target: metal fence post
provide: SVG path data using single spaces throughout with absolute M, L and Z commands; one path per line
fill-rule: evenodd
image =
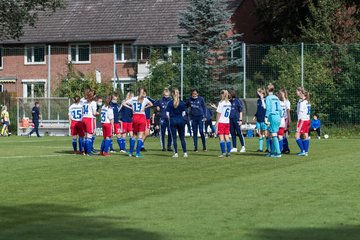
M 184 88 L 183 84 L 184 80 L 184 46 L 185 45 L 181 44 L 181 100 L 183 100 L 183 89 L 184 91 L 183 87 Z
M 116 45 L 114 42 L 113 47 L 113 56 L 114 54 L 113 63 L 113 90 L 116 91 L 116 85 L 117 81 L 116 74 L 117 76 L 116 71 L 116 57 L 117 59 L 116 52 Z
M 246 99 L 246 43 L 243 42 L 242 45 L 242 50 L 243 66 L 243 85 L 244 83 L 243 90 L 243 98 Z
M 301 86 L 304 87 L 304 44 L 302 41 L 301 46 Z
M 48 85 L 47 83 L 48 90 L 47 90 L 48 92 L 47 96 L 49 100 L 51 97 L 51 46 L 49 43 L 48 48 Z M 49 101 L 48 99 L 48 119 L 50 119 L 51 113 L 50 99 Z

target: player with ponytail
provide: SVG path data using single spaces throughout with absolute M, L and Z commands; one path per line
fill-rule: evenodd
M 297 104 L 297 114 L 298 118 L 297 127 L 296 131 L 295 136 L 296 141 L 300 149 L 300 152 L 296 155 L 301 156 L 308 156 L 309 144 L 310 143 L 308 135 L 310 124 L 310 120 L 311 106 L 309 102 L 310 100 L 310 96 L 308 92 L 302 87 L 298 87 L 296 91 L 297 96 L 300 98 Z

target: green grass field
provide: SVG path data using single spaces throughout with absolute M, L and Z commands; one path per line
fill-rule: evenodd
M 159 151 L 159 139 L 149 139 L 146 145 L 149 150 L 143 159 L 129 158 L 118 153 L 109 158 L 76 156 L 71 154 L 71 138 L 46 137 L 41 139 L 31 138 L 9 137 L 0 139 L 0 239 L 12 240 L 19 239 L 60 240 L 113 239 L 128 240 L 132 239 L 151 240 L 184 239 L 209 240 L 236 239 L 273 240 L 304 239 L 329 240 L 360 239 L 360 139 L 342 139 L 312 140 L 309 158 L 297 157 L 293 154 L 284 156 L 280 159 L 266 158 L 256 152 L 256 139 L 247 139 L 247 154 L 233 154 L 231 158 L 219 159 L 219 148 L 217 139 L 208 139 L 208 152 L 193 153 L 189 150 L 190 158 L 171 159 L 171 153 Z M 297 152 L 295 141 L 291 139 L 293 153 Z M 188 147 L 192 149 L 191 139 L 188 139 Z

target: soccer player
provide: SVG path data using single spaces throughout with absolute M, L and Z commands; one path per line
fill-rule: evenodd
M 264 88 L 258 88 L 257 91 L 258 98 L 257 103 L 257 111 L 255 115 L 254 120 L 256 120 L 256 130 L 259 137 L 259 143 L 258 152 L 262 152 L 263 150 L 263 144 L 264 138 L 268 135 L 267 131 L 267 127 L 265 123 L 265 116 L 266 112 L 265 97 L 266 93 Z
M 153 106 L 153 104 L 146 97 L 144 88 L 139 88 L 138 91 L 138 96 L 132 98 L 123 103 L 123 106 L 128 108 L 132 108 L 133 112 L 133 131 L 135 135 L 137 135 L 138 140 L 137 138 L 136 156 L 137 158 L 141 158 L 144 156 L 140 154 L 143 142 L 144 133 L 146 129 L 146 122 L 145 109 Z M 129 157 L 133 156 L 133 152 L 135 145 L 135 140 L 133 137 L 130 141 L 130 146 Z
M 169 119 L 170 123 L 170 127 L 172 140 L 174 148 L 174 153 L 173 158 L 178 158 L 177 137 L 177 132 L 179 135 L 185 159 L 187 156 L 188 158 L 185 139 L 185 121 L 184 117 L 186 116 L 186 107 L 184 102 L 180 100 L 179 91 L 178 89 L 174 89 L 172 92 L 172 97 L 174 99 L 170 101 L 167 106 L 166 110 L 166 114 Z
M 161 145 L 162 151 L 166 151 L 165 145 L 165 141 L 166 129 L 168 133 L 167 150 L 168 151 L 172 151 L 171 146 L 171 139 L 169 126 L 169 122 L 166 116 L 166 109 L 167 105 L 171 100 L 170 96 L 170 92 L 168 88 L 165 88 L 163 91 L 163 95 L 162 99 L 159 100 L 154 103 L 154 106 L 160 108 L 160 118 L 161 116 L 160 123 L 160 127 Z
M 289 128 L 290 130 L 291 116 L 290 112 L 291 110 L 291 104 L 288 97 L 288 93 L 286 89 L 284 88 L 280 90 L 280 92 L 283 96 L 285 105 L 286 107 L 286 111 L 284 112 L 285 124 L 285 132 L 283 138 L 283 153 L 285 154 L 289 154 L 290 152 L 289 143 L 288 145 Z
M 194 147 L 194 151 L 197 152 L 198 150 L 198 130 L 200 133 L 203 147 L 203 151 L 207 151 L 206 146 L 206 141 L 204 131 L 204 123 L 206 120 L 206 105 L 204 100 L 199 94 L 197 89 L 193 89 L 191 92 L 191 96 L 187 101 L 185 106 L 190 107 L 190 113 L 191 125 L 193 135 Z
M 280 101 L 280 105 L 282 113 L 282 114 L 279 131 L 278 132 L 278 137 L 279 141 L 280 151 L 283 152 L 283 143 L 286 126 L 285 115 L 286 117 L 287 108 L 285 102 L 284 94 L 280 91 L 277 94 L 278 97 Z
M 28 136 L 31 137 L 31 135 L 35 132 L 38 138 L 40 137 L 38 130 L 39 124 L 39 120 L 41 120 L 42 114 L 41 116 L 40 109 L 40 104 L 37 100 L 35 103 L 35 105 L 32 109 L 32 121 L 34 125 L 34 127 L 32 131 L 30 132 Z
M 230 137 L 229 139 L 230 127 L 230 114 L 232 105 L 228 98 L 230 98 L 229 93 L 227 90 L 222 90 L 220 94 L 221 94 L 221 100 L 218 105 L 217 107 L 217 111 L 216 124 L 217 134 L 219 137 L 221 152 L 222 153 L 219 157 L 226 157 L 230 156 L 231 146 Z M 226 140 L 226 144 L 227 152 L 225 153 L 226 149 L 225 148 L 225 142 Z
M 314 114 L 313 119 L 311 122 L 311 126 L 309 130 L 309 140 L 310 138 L 310 134 L 312 131 L 316 131 L 318 139 L 322 138 L 321 137 L 320 135 L 321 131 L 320 130 L 321 126 L 321 122 L 318 118 L 318 115 L 316 114 Z
M 271 138 L 271 151 L 265 156 L 270 157 L 281 157 L 281 153 L 280 149 L 279 140 L 277 135 L 279 131 L 281 121 L 282 113 L 279 98 L 273 94 L 274 90 L 274 86 L 271 82 L 267 87 L 268 96 L 266 97 L 265 102 L 266 107 L 265 122 L 269 127 L 269 132 L 268 134 Z
M 151 124 L 151 108 L 147 108 L 145 109 L 146 123 L 147 123 L 146 126 L 145 134 L 144 136 L 143 143 L 141 151 L 142 151 L 146 152 L 145 146 L 145 142 L 147 138 L 150 134 Z M 150 100 L 150 101 L 153 105 L 156 101 L 148 96 L 147 95 L 146 88 L 145 90 L 145 95 L 148 100 Z
M 120 146 L 120 152 L 125 153 L 127 153 L 126 146 L 126 135 L 129 134 L 130 138 L 129 144 L 135 143 L 135 139 L 133 137 L 133 112 L 132 108 L 129 108 L 121 106 L 120 111 L 120 120 L 121 128 L 120 133 L 121 131 Z M 123 104 L 134 97 L 134 95 L 132 92 L 128 92 L 125 99 L 122 103 Z
M 298 119 L 296 132 L 295 134 L 295 138 L 298 145 L 300 149 L 300 152 L 296 155 L 301 156 L 308 156 L 309 143 L 309 139 L 308 135 L 310 124 L 310 120 L 311 106 L 309 102 L 309 94 L 304 88 L 300 87 L 298 87 L 296 91 L 297 96 L 300 98 L 297 104 L 297 115 Z M 301 138 L 302 136 L 303 134 L 303 139 Z
M 120 106 L 118 103 L 118 96 L 115 92 L 111 95 L 111 99 L 110 106 L 112 108 L 114 117 L 113 122 L 114 120 L 114 133 L 116 136 L 119 147 L 121 150 L 121 137 L 122 137 L 120 129 L 119 115 L 121 107 Z M 110 150 L 110 152 L 115 152 L 115 150 L 113 148 L 113 141 L 111 137 Z
M 2 107 L 1 118 L 3 123 L 3 127 L 1 131 L 1 135 L 4 136 L 8 136 L 9 132 L 8 134 L 8 126 L 10 125 L 10 121 L 9 114 L 7 110 L 7 108 L 5 105 Z
M 113 96 L 108 96 L 105 101 L 105 103 L 103 107 L 102 105 L 101 112 L 101 120 L 103 135 L 103 139 L 100 150 L 100 155 L 102 155 L 106 157 L 111 155 L 107 152 L 109 152 L 109 147 L 110 149 L 112 135 L 114 131 L 114 114 L 113 109 L 110 104 L 111 100 Z
M 242 122 L 242 116 L 243 116 L 242 112 L 243 106 L 241 100 L 236 97 L 236 92 L 235 90 L 229 90 L 231 107 L 230 118 L 230 131 L 232 139 L 232 143 L 233 147 L 230 152 L 236 152 L 238 151 L 237 146 L 237 141 L 236 136 L 238 136 L 241 144 L 242 146 L 240 152 L 242 153 L 246 152 L 245 145 L 245 141 L 242 132 L 241 128 Z
M 74 102 L 69 108 L 69 112 L 68 114 L 71 133 L 72 139 L 72 143 L 73 149 L 75 154 L 84 154 L 83 145 L 84 147 L 84 133 L 82 119 L 82 106 L 80 103 L 80 97 L 75 95 Z M 79 151 L 77 151 L 77 141 L 79 144 Z
M 94 120 L 98 114 L 97 109 L 97 105 L 95 101 L 94 102 L 95 96 L 95 91 L 91 90 L 88 90 L 84 100 L 82 104 L 82 116 L 83 116 L 82 120 L 85 134 L 84 147 L 85 154 L 88 156 L 92 156 L 93 155 L 92 150 L 93 142 L 94 124 Z

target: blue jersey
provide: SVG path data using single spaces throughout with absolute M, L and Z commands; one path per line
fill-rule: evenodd
M 266 117 L 268 117 L 272 115 L 277 115 L 281 117 L 282 117 L 282 112 L 281 105 L 280 101 L 278 97 L 272 94 L 271 94 L 267 96 L 265 100 L 266 110 Z
M 113 118 L 114 122 L 115 123 L 119 123 L 120 107 L 121 106 L 117 103 L 110 102 L 110 106 L 113 110 L 114 120 Z
M 311 128 L 315 129 L 316 127 L 316 129 L 321 127 L 321 122 L 318 118 L 318 120 L 312 120 L 311 123 Z
M 151 108 L 150 107 L 145 109 L 145 113 L 146 119 L 151 119 Z M 149 97 L 146 98 L 153 104 L 155 103 L 155 100 Z
M 257 120 L 257 122 L 265 122 L 265 118 L 266 110 L 265 101 L 265 99 L 263 104 L 263 101 L 259 98 L 257 101 L 257 111 L 255 115 L 255 116 Z
M 243 108 L 243 107 L 242 103 L 240 99 L 235 98 L 235 99 L 230 100 L 231 104 L 231 105 L 230 119 L 239 119 L 240 121 L 240 112 L 242 112 Z
M 204 118 L 206 115 L 206 107 L 205 102 L 203 98 L 199 96 L 200 97 L 194 98 L 190 97 L 187 102 L 185 106 L 190 107 L 190 114 L 191 118 L 197 118 L 199 117 Z
M 32 109 L 32 120 L 34 121 L 38 121 L 39 119 L 40 113 L 40 109 L 38 107 L 34 106 Z
M 124 106 L 122 106 L 120 112 L 120 120 L 123 122 L 132 122 L 133 110 Z
M 172 99 L 168 104 L 166 110 L 166 112 L 168 112 L 171 120 L 171 118 L 174 118 L 183 119 L 185 114 L 186 108 L 185 103 L 182 101 L 180 101 L 178 106 L 176 109 L 174 106 L 174 102 Z M 184 116 L 183 114 L 184 112 Z
M 166 119 L 166 108 L 168 104 L 171 100 L 171 98 L 169 97 L 163 97 L 163 98 L 158 100 L 154 103 L 154 107 L 160 107 L 160 115 L 161 119 Z

